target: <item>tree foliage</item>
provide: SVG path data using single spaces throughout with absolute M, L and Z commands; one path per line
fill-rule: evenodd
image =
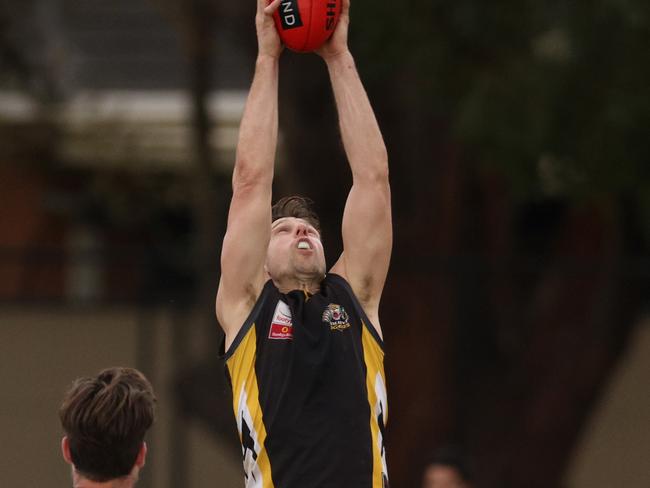
M 353 6 L 354 44 L 361 49 L 362 68 L 373 83 L 391 80 L 391 92 L 412 110 L 432 111 L 447 120 L 456 140 L 479 162 L 500 168 L 523 199 L 557 193 L 577 200 L 625 197 L 643 209 L 640 217 L 650 233 L 650 171 L 647 165 L 650 153 L 645 134 L 650 123 L 650 66 L 645 58 L 650 40 L 650 15 L 647 2 L 641 0 L 584 2 L 546 1 L 541 0 L 485 2 L 462 0 L 451 4 L 438 0 L 416 1 L 402 3 L 356 0 Z

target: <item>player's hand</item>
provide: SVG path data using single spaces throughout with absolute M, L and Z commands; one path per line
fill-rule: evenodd
M 342 0 L 342 8 L 338 23 L 332 35 L 316 52 L 319 55 L 326 61 L 338 57 L 338 56 L 349 52 L 348 43 L 349 14 L 350 6 L 350 0 Z
M 283 49 L 273 18 L 273 14 L 280 6 L 281 0 L 275 0 L 269 4 L 267 0 L 257 0 L 256 27 L 258 42 L 258 53 L 260 56 L 265 55 L 275 58 L 279 57 Z

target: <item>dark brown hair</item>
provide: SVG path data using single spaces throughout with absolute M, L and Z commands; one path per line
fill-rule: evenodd
M 102 482 L 126 476 L 130 473 L 135 463 L 147 430 L 151 427 L 154 419 L 154 408 L 156 400 L 151 384 L 141 372 L 130 368 L 110 368 L 102 371 L 95 377 L 80 378 L 75 381 L 65 395 L 59 413 L 62 426 L 69 440 L 71 458 L 76 470 L 85 477 L 93 481 Z
M 306 221 L 316 229 L 320 235 L 321 231 L 319 218 L 313 209 L 313 201 L 309 198 L 298 196 L 291 196 L 287 197 L 284 197 L 274 204 L 272 208 L 272 221 L 273 221 L 286 217 L 293 217 L 302 219 Z

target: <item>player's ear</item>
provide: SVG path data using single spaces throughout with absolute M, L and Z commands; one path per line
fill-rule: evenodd
M 61 449 L 62 455 L 64 459 L 68 464 L 72 465 L 73 463 L 71 457 L 70 449 L 69 444 L 69 440 L 67 436 L 64 436 L 61 441 Z
M 147 451 L 147 446 L 146 442 L 143 441 L 140 449 L 137 456 L 135 464 L 138 468 L 142 468 L 145 464 Z

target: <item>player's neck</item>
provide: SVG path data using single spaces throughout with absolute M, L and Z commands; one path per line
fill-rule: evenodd
M 135 485 L 135 481 L 131 475 L 124 478 L 121 478 L 104 482 L 96 482 L 88 479 L 75 472 L 73 474 L 73 488 L 133 488 Z
M 310 295 L 317 294 L 320 290 L 320 286 L 324 276 L 302 276 L 286 277 L 283 279 L 272 279 L 275 285 L 281 293 L 288 293 L 295 290 L 300 290 Z

